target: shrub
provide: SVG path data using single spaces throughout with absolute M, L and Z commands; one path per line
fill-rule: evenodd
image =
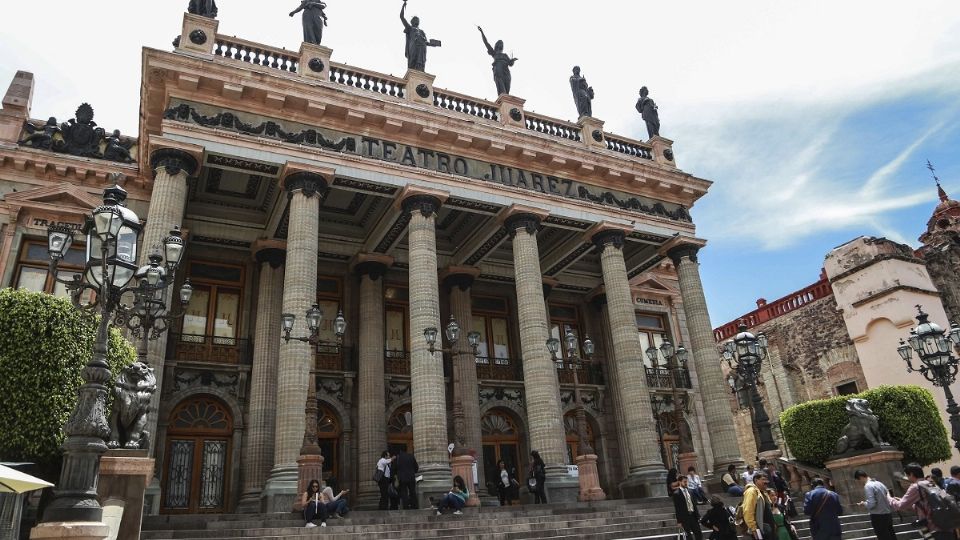
M 97 319 L 86 315 L 72 306 L 69 300 L 49 295 L 7 288 L 0 290 L 0 412 L 0 461 L 20 461 L 37 463 L 42 468 L 56 467 L 61 455 L 60 447 L 64 439 L 63 427 L 78 398 L 78 388 L 82 384 L 81 371 L 90 359 L 96 333 Z M 108 361 L 114 380 L 120 369 L 136 360 L 135 350 L 115 328 L 111 328 L 109 344 Z
M 848 399 L 855 397 L 866 399 L 879 419 L 879 425 L 882 438 L 904 452 L 904 459 L 926 465 L 951 458 L 951 448 L 947 433 L 932 394 L 927 390 L 917 386 L 882 386 L 859 394 L 805 402 L 783 411 L 780 416 L 780 424 L 785 439 L 791 451 L 799 461 L 821 466 L 833 454 L 842 431 L 847 422 L 845 404 Z

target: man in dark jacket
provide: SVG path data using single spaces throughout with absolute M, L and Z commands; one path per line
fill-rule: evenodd
M 839 497 L 836 493 L 827 490 L 822 479 L 816 477 L 812 483 L 813 489 L 804 496 L 804 513 L 810 517 L 810 528 L 813 540 L 840 540 L 842 531 L 839 517 L 843 512 Z
M 401 499 L 403 509 L 418 509 L 418 504 L 416 486 L 416 476 L 419 470 L 419 466 L 414 455 L 410 454 L 405 451 L 401 450 L 396 459 L 395 465 L 396 475 L 399 482 L 399 492 Z
M 679 486 L 673 495 L 673 499 L 678 526 L 683 528 L 688 538 L 692 536 L 696 540 L 702 540 L 702 536 L 701 527 L 699 521 L 699 514 L 694 496 L 688 488 L 688 480 L 686 476 L 679 477 Z

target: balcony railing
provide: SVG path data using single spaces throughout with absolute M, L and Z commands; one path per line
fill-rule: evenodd
M 353 350 L 347 347 L 338 347 L 334 345 L 321 344 L 317 346 L 314 357 L 315 361 L 315 369 L 321 371 L 354 371 Z
M 578 383 L 592 385 L 605 385 L 605 378 L 602 363 L 595 359 L 593 363 L 585 364 L 579 369 L 577 375 Z M 557 369 L 558 381 L 562 384 L 574 384 L 574 367 L 569 363 L 554 362 Z
M 813 302 L 832 295 L 832 288 L 825 275 L 821 280 L 801 290 L 781 298 L 773 302 L 763 304 L 755 310 L 714 330 L 716 342 L 720 342 L 736 335 L 738 331 L 738 327 L 741 320 L 750 328 L 784 315 Z
M 484 100 L 467 96 L 450 91 L 437 88 L 434 88 L 434 104 L 439 107 L 449 110 L 469 115 L 488 120 L 496 121 L 499 120 L 499 107 L 494 103 L 488 102 Z
M 662 368 L 657 368 L 645 367 L 648 388 L 671 388 L 671 371 L 672 371 L 673 383 L 677 388 L 692 389 L 692 384 L 688 368 L 682 368 L 677 370 L 670 370 Z
M 384 373 L 391 375 L 397 375 L 410 376 L 410 351 L 392 350 L 384 350 Z
M 576 124 L 534 114 L 527 112 L 524 119 L 527 129 L 548 135 L 573 141 L 582 141 L 581 128 Z
M 406 87 L 406 80 L 365 70 L 343 64 L 331 63 L 329 71 L 329 78 L 331 82 L 394 97 L 401 98 L 405 97 Z
M 251 42 L 238 38 L 218 35 L 214 45 L 213 55 L 219 56 L 283 71 L 296 73 L 298 69 L 299 59 L 296 53 Z
M 476 361 L 477 379 L 482 380 L 523 381 L 523 374 L 522 362 L 520 359 L 477 357 Z
M 167 359 L 182 362 L 206 362 L 230 364 L 250 364 L 252 360 L 252 344 L 251 340 L 204 335 L 182 334 L 170 334 L 170 343 L 167 348 Z

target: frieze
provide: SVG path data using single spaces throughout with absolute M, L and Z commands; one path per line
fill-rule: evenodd
M 630 239 L 638 240 L 650 243 L 655 245 L 659 245 L 665 242 L 668 238 L 638 231 L 634 231 L 628 235 Z
M 277 176 L 280 171 L 279 166 L 270 164 L 255 162 L 247 160 L 213 154 L 207 156 L 207 164 L 238 169 L 273 176 Z
M 411 396 L 411 386 L 409 382 L 389 381 L 385 388 L 385 402 L 388 406 L 392 403 Z
M 515 283 L 515 279 L 511 277 L 489 274 L 481 274 L 478 279 L 486 281 L 493 281 L 507 283 Z
M 557 289 L 578 292 L 587 292 L 593 290 L 592 288 L 588 287 L 579 286 L 566 284 L 560 284 L 556 286 Z
M 224 390 L 231 395 L 237 396 L 239 391 L 239 374 L 229 374 L 215 373 L 208 370 L 177 369 L 174 378 L 174 382 L 172 390 L 174 392 L 200 387 L 212 387 Z
M 629 272 L 628 277 L 631 279 L 655 266 L 661 262 L 665 258 L 661 256 L 656 256 L 650 260 L 640 266 Z
M 318 400 L 335 401 L 342 403 L 344 402 L 344 384 L 342 380 L 334 379 L 328 379 L 316 378 L 316 392 Z
M 496 205 L 475 201 L 451 197 L 446 201 L 445 205 L 469 210 L 473 210 L 486 213 L 493 214 L 497 213 L 501 207 Z
M 474 266 L 485 257 L 503 241 L 507 237 L 508 233 L 506 229 L 501 227 L 498 231 L 484 242 L 478 249 L 478 250 L 465 260 L 464 264 L 468 266 Z
M 481 388 L 478 392 L 480 406 L 482 407 L 487 403 L 491 401 L 503 401 L 514 404 L 521 409 L 525 409 L 525 402 L 523 392 L 518 389 L 507 389 L 499 388 Z
M 565 257 L 560 261 L 545 272 L 545 275 L 549 276 L 553 276 L 555 275 L 571 264 L 589 250 L 594 245 L 588 242 L 583 244 Z
M 267 120 L 255 125 L 242 121 L 239 113 L 227 110 L 216 110 L 211 106 L 173 100 L 171 108 L 166 111 L 164 119 L 197 124 L 203 126 L 231 129 L 241 134 L 271 137 L 284 142 L 316 146 L 340 152 L 353 153 L 365 158 L 513 187 L 536 192 L 600 204 L 683 222 L 692 222 L 689 211 L 681 205 L 668 205 L 650 199 L 608 190 L 569 179 L 464 157 L 386 140 L 351 134 L 329 129 L 312 127 L 292 122 L 284 122 L 289 126 L 286 130 L 277 120 Z
M 602 397 L 598 391 L 581 389 L 580 392 L 581 401 L 584 407 L 593 411 L 598 414 L 603 412 L 602 401 Z M 569 405 L 573 404 L 574 398 L 574 392 L 562 390 L 561 393 L 561 401 L 563 405 Z
M 252 245 L 250 242 L 202 236 L 192 236 L 190 241 L 201 243 L 212 244 L 236 248 L 249 249 Z
M 370 183 L 341 177 L 335 177 L 333 184 L 335 186 L 344 187 L 376 194 L 394 195 L 398 191 L 398 187 Z
M 373 252 L 382 253 L 386 253 L 393 244 L 394 244 L 410 222 L 411 216 L 409 212 L 402 212 L 397 218 L 393 225 L 389 230 L 386 235 L 378 244 L 375 248 Z
M 551 215 L 544 219 L 544 223 L 561 227 L 568 227 L 580 230 L 587 230 L 592 224 L 587 222 Z

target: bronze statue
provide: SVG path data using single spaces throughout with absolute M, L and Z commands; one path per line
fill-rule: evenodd
M 425 33 L 419 26 L 420 22 L 419 17 L 415 16 L 408 22 L 405 17 L 405 10 L 408 0 L 404 0 L 400 15 L 401 20 L 404 25 L 404 31 L 406 35 L 406 42 L 405 55 L 408 61 L 408 68 L 420 71 L 425 71 L 426 55 L 428 46 L 437 47 L 441 46 L 440 40 L 428 40 Z
M 121 135 L 120 130 L 115 130 L 109 135 L 105 136 L 104 140 L 106 144 L 103 154 L 104 159 L 125 163 L 131 163 L 134 161 L 131 156 L 129 147 L 133 145 L 131 141 L 125 142 L 121 140 Z
M 110 419 L 111 435 L 107 447 L 112 448 L 143 449 L 149 448 L 149 434 L 145 428 L 152 395 L 157 391 L 157 382 L 153 369 L 143 362 L 137 361 L 125 368 L 120 374 L 113 390 L 114 398 Z
M 660 122 L 658 113 L 658 109 L 654 101 L 648 97 L 649 91 L 645 86 L 639 90 L 640 98 L 636 105 L 636 109 L 641 115 L 646 124 L 649 137 L 659 136 Z
M 24 127 L 29 136 L 18 143 L 21 145 L 29 145 L 30 147 L 47 150 L 53 149 L 54 141 L 54 136 L 60 132 L 60 128 L 55 117 L 50 117 L 47 122 L 42 128 L 38 128 L 29 122 L 25 122 Z
M 498 95 L 509 94 L 511 86 L 511 74 L 510 69 L 518 59 L 507 55 L 503 52 L 504 48 L 504 44 L 502 40 L 498 40 L 492 48 L 482 28 L 478 26 L 483 42 L 487 49 L 489 55 L 493 57 L 494 61 L 492 65 L 494 79 L 497 89 Z
M 849 418 L 848 422 L 844 428 L 836 446 L 836 455 L 862 449 L 877 448 L 890 445 L 883 441 L 880 434 L 878 417 L 871 411 L 868 401 L 861 398 L 848 399 L 845 407 Z
M 216 18 L 218 11 L 215 0 L 190 0 L 188 10 L 189 13 L 211 18 Z
M 327 7 L 324 2 L 313 0 L 302 0 L 301 5 L 289 14 L 291 18 L 297 13 L 302 11 L 303 39 L 305 43 L 320 45 L 322 40 L 324 26 L 327 26 L 327 17 L 323 10 Z
M 595 96 L 593 88 L 589 86 L 585 78 L 581 76 L 581 70 L 579 66 L 573 67 L 573 74 L 570 78 L 570 84 L 579 117 L 588 116 L 592 116 L 592 100 Z

